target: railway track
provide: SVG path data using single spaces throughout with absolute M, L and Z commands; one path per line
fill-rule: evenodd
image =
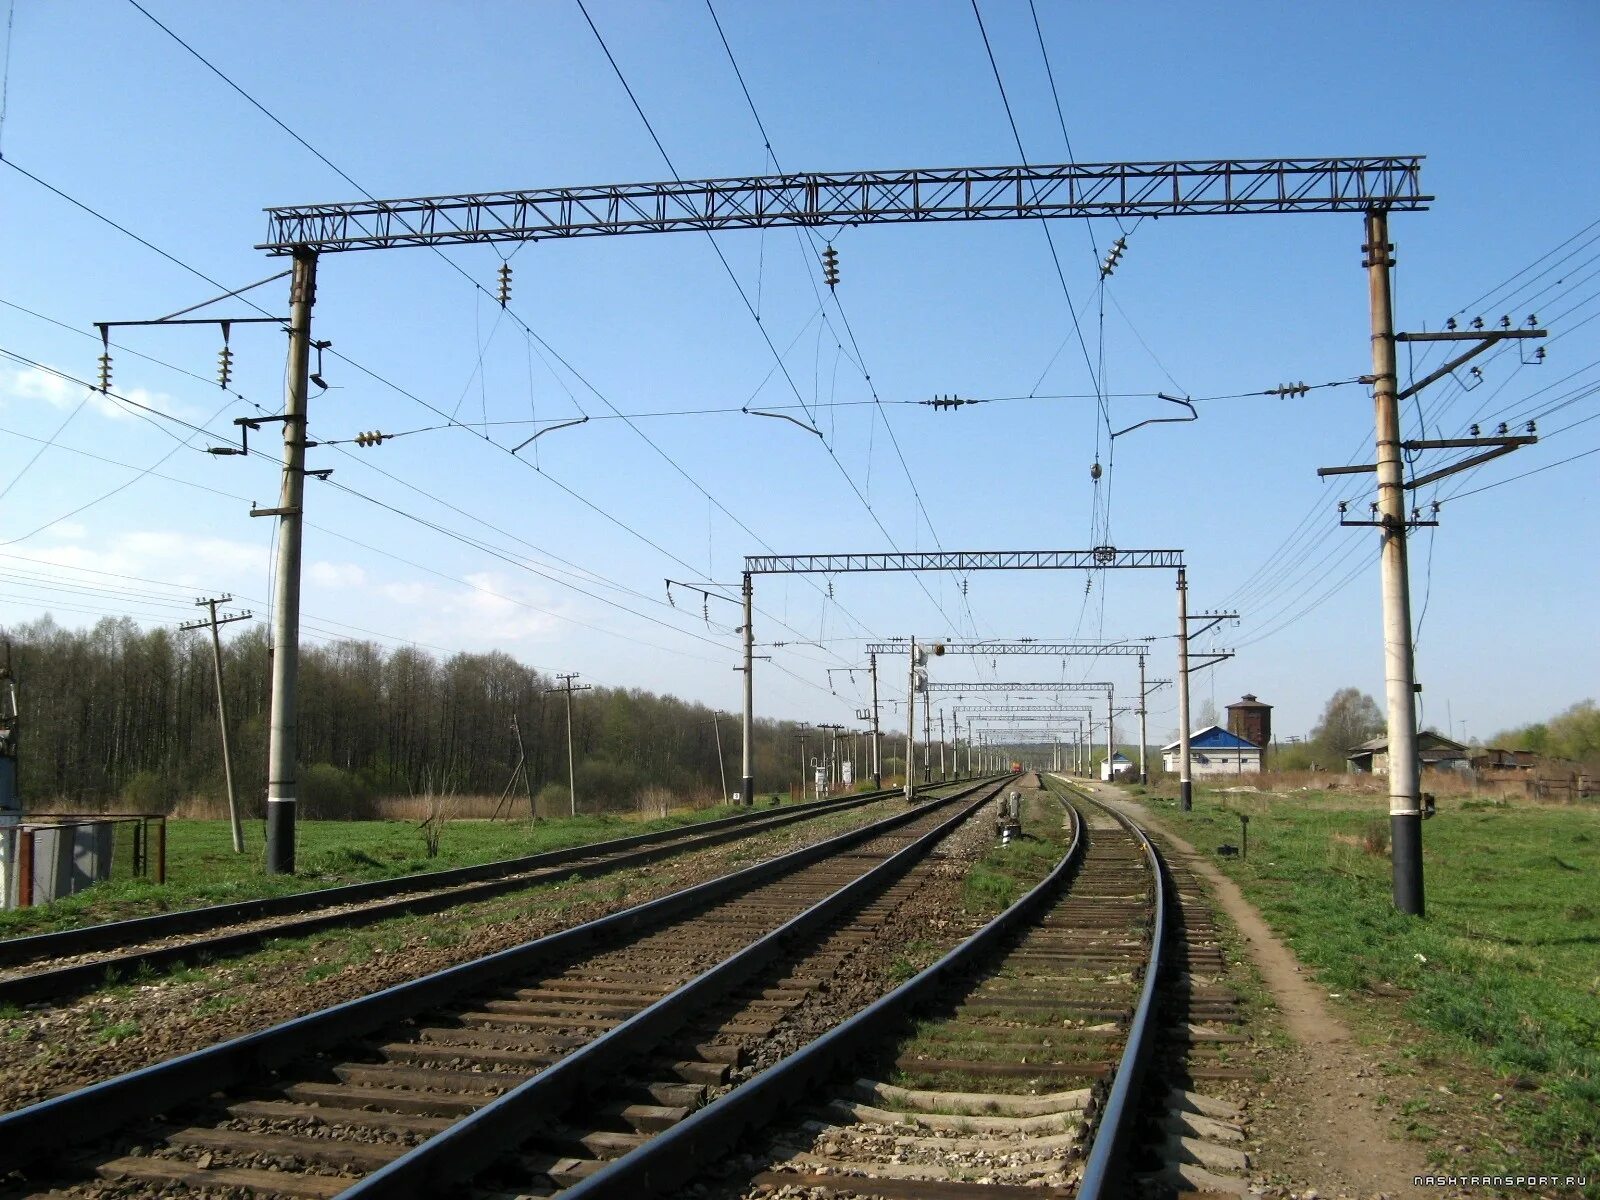
M 748 813 L 681 828 L 637 835 L 508 860 L 398 878 L 179 911 L 0 941 L 0 1003 L 23 1004 L 58 1000 L 106 983 L 253 951 L 275 938 L 300 937 L 334 928 L 354 927 L 395 917 L 435 912 L 559 880 L 596 877 L 737 840 L 899 796 L 898 788 L 765 811 Z
M 1075 837 L 1058 867 L 1026 896 L 932 966 L 819 1040 L 564 1193 L 567 1200 L 673 1195 L 690 1178 L 704 1179 L 704 1165 L 736 1149 L 746 1152 L 722 1162 L 727 1175 L 709 1194 L 718 1197 L 789 1195 L 816 1200 L 990 1200 L 1004 1196 L 1096 1200 L 1120 1184 L 1141 1115 L 1137 1093 L 1151 1047 L 1169 897 L 1155 849 L 1131 821 L 1051 785 L 1055 798 L 1074 814 Z M 752 1135 L 776 1115 L 799 1107 L 801 1119 L 761 1132 L 752 1150 Z M 840 1089 L 841 1071 L 856 1078 Z
M 421 1196 L 492 1166 L 526 1194 L 546 1194 L 604 1171 L 605 1164 L 683 1122 L 737 1067 L 781 1015 L 819 985 L 912 889 L 934 849 L 1004 785 L 990 781 L 773 860 L 494 955 L 0 1117 L 0 1155 L 7 1195 L 100 1195 Z

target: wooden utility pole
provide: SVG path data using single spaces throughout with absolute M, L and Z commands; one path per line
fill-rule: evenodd
M 806 752 L 807 731 L 810 727 L 810 722 L 798 722 L 799 729 L 796 735 L 799 743 L 800 763 L 800 792 L 803 797 L 811 786 L 810 773 L 810 762 Z
M 513 712 L 511 722 L 511 726 L 516 739 L 519 751 L 518 769 L 522 771 L 530 806 L 530 821 L 537 819 L 536 804 L 531 775 L 527 762 L 525 747 L 520 731 L 520 727 L 517 715 Z
M 726 767 L 720 735 L 720 714 L 714 711 L 712 721 L 715 731 L 717 752 L 724 804 L 728 803 L 728 793 L 726 775 Z
M 543 690 L 547 693 L 564 691 L 566 699 L 566 729 L 569 766 L 569 816 L 576 816 L 575 765 L 572 728 L 572 695 L 573 691 L 592 690 L 592 685 L 579 685 L 574 688 L 573 681 L 580 673 L 570 673 L 555 676 L 564 683 L 562 687 Z
M 235 621 L 250 619 L 254 614 L 249 611 L 219 618 L 216 606 L 232 602 L 231 594 L 215 598 L 196 598 L 196 606 L 208 608 L 209 619 L 180 625 L 181 630 L 191 630 L 210 626 L 213 651 L 214 674 L 226 791 L 230 817 L 233 849 L 236 854 L 245 852 L 241 818 L 233 776 L 225 699 L 219 629 L 221 625 Z

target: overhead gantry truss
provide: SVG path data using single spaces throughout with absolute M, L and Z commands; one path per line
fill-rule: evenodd
M 981 642 L 941 642 L 943 655 L 1000 656 L 1024 655 L 1057 657 L 1074 656 L 1097 656 L 1101 655 L 1143 657 L 1150 653 L 1149 645 L 1138 643 L 1046 643 L 1030 641 L 1007 641 Z M 886 654 L 905 653 L 908 645 L 903 641 L 867 644 L 866 652 L 870 654 Z
M 959 551 L 817 555 L 783 555 L 745 556 L 745 571 L 750 574 L 943 571 L 964 572 L 984 570 L 1138 568 L 1174 569 L 1183 567 L 1182 550 L 1122 550 L 1105 546 L 1087 550 L 992 551 L 988 552 Z
M 1113 685 L 1110 681 L 1098 682 L 1051 682 L 1033 683 L 1011 682 L 929 682 L 925 690 L 930 693 L 946 693 L 958 695 L 970 693 L 1015 693 L 1028 692 L 1101 693 L 1113 690 Z
M 589 236 L 772 227 L 1076 217 L 1124 217 L 1424 209 L 1431 200 L 1420 188 L 1421 155 L 997 166 L 816 173 L 519 190 L 268 208 L 268 238 L 258 248 L 277 254 L 334 252 L 407 246 L 516 242 Z

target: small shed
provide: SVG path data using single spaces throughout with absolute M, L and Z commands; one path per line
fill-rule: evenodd
M 1418 735 L 1418 754 L 1423 770 L 1448 770 L 1462 772 L 1470 770 L 1471 760 L 1467 747 L 1432 730 L 1423 730 Z M 1369 773 L 1383 775 L 1388 773 L 1387 737 L 1379 736 L 1356 747 L 1347 755 L 1347 770 L 1352 773 Z
M 1108 782 L 1115 778 L 1122 778 L 1133 775 L 1135 771 L 1135 764 L 1125 755 L 1120 752 L 1115 752 L 1109 762 L 1102 760 L 1100 764 L 1100 779 Z
M 1192 776 L 1258 773 L 1262 770 L 1262 747 L 1220 726 L 1214 724 L 1192 732 L 1190 739 L 1190 772 Z M 1163 762 L 1166 772 L 1177 773 L 1181 770 L 1180 743 L 1176 741 L 1163 748 Z

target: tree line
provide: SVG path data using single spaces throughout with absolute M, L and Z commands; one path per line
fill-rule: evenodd
M 358 816 L 371 796 L 436 791 L 498 795 L 507 788 L 520 753 L 513 720 L 520 731 L 528 778 L 517 782 L 525 812 L 531 794 L 567 785 L 566 702 L 552 679 L 500 652 L 439 657 L 409 646 L 389 650 L 361 640 L 302 646 L 299 679 L 299 788 L 305 816 Z M 185 798 L 223 799 L 225 792 L 209 634 L 140 628 L 131 620 L 106 618 L 90 629 L 67 629 L 47 617 L 9 631 L 21 715 L 20 776 L 25 805 L 46 812 L 52 803 L 166 811 Z M 579 795 L 585 807 L 629 804 L 646 787 L 666 788 L 681 797 L 721 795 L 722 779 L 712 709 L 639 689 L 598 688 L 574 696 L 572 726 Z M 224 643 L 225 706 L 231 731 L 236 789 L 248 813 L 264 807 L 272 652 L 264 628 L 254 627 Z M 795 724 L 757 720 L 754 747 L 756 776 L 765 795 L 798 775 Z M 740 786 L 739 721 L 724 713 L 720 728 L 729 788 Z

